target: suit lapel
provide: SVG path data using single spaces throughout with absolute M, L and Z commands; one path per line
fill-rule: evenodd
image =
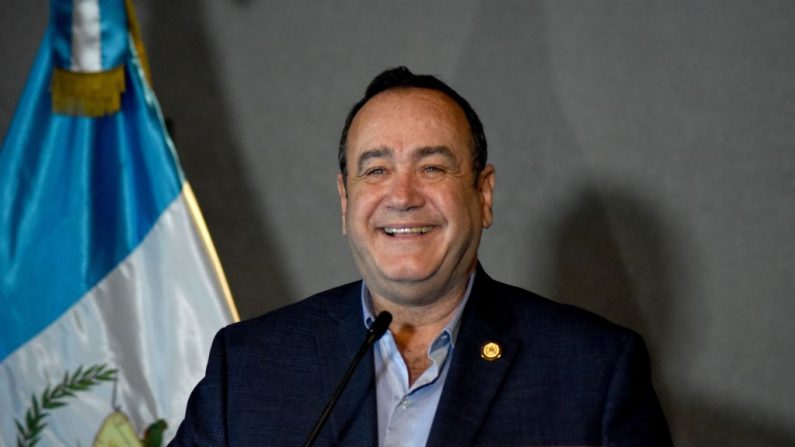
M 360 362 L 330 416 L 327 426 L 321 434 L 330 432 L 333 445 L 369 444 L 374 445 L 377 441 L 377 424 L 374 375 L 374 364 L 371 350 Z M 360 303 L 360 287 L 350 287 L 329 310 L 334 322 L 328 333 L 318 333 L 317 340 L 323 373 L 323 385 L 326 395 L 317 397 L 324 405 L 338 385 L 365 337 L 365 330 Z
M 456 342 L 452 361 L 428 440 L 427 446 L 432 447 L 457 446 L 468 446 L 474 443 L 493 403 L 505 375 L 509 370 L 518 349 L 518 341 L 510 335 L 509 324 L 510 316 L 499 312 L 506 312 L 505 307 L 492 305 L 498 297 L 491 296 L 493 280 L 478 266 L 475 283 L 462 318 L 461 327 Z M 494 343 L 501 349 L 499 358 L 488 360 L 481 355 L 483 347 L 488 343 Z

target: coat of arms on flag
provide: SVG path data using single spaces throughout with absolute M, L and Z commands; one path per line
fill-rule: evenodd
M 0 445 L 159 445 L 171 438 L 181 418 L 191 389 L 200 378 L 214 332 L 238 318 L 219 263 L 189 185 L 184 178 L 148 78 L 145 55 L 130 0 L 51 0 L 49 25 L 16 112 L 0 149 L 0 309 Z

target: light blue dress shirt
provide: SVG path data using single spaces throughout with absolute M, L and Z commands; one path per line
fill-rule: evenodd
M 454 311 L 451 320 L 434 340 L 428 350 L 431 365 L 410 388 L 408 369 L 397 347 L 391 331 L 387 331 L 374 347 L 377 404 L 378 438 L 378 447 L 409 447 L 424 446 L 427 442 L 433 420 L 449 368 L 451 355 L 455 346 L 455 341 L 460 325 L 461 315 L 469 297 L 474 278 L 474 272 L 470 277 L 463 299 Z M 361 295 L 365 326 L 369 327 L 374 319 L 372 308 L 372 300 L 364 282 Z

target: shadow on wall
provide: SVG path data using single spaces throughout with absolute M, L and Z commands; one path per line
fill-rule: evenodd
M 201 3 L 187 0 L 151 1 L 151 26 L 147 27 L 147 41 L 154 85 L 165 115 L 172 124 L 171 129 L 184 171 L 194 190 L 217 249 L 242 319 L 249 318 L 291 302 L 292 297 L 276 244 L 266 236 L 273 233 L 257 213 L 258 206 L 256 195 L 246 179 L 238 145 L 232 130 L 225 96 L 216 70 L 219 65 L 210 46 Z
M 648 344 L 655 373 L 655 385 L 672 429 L 675 443 L 680 447 L 718 446 L 723 447 L 782 447 L 795 445 L 795 434 L 790 427 L 783 427 L 764 421 L 751 410 L 739 408 L 736 404 L 716 401 L 692 389 L 674 389 L 660 372 L 671 369 L 671 363 L 680 362 L 680 370 L 686 370 L 695 355 L 680 350 L 696 351 L 691 333 L 700 330 L 695 324 L 709 323 L 706 315 L 683 315 L 677 305 L 680 298 L 674 286 L 688 275 L 681 260 L 676 259 L 677 247 L 683 240 L 673 233 L 675 226 L 665 224 L 658 210 L 629 191 L 613 188 L 599 188 L 592 186 L 582 190 L 566 212 L 562 214 L 555 230 L 554 276 L 550 280 L 557 300 L 589 310 L 640 333 Z

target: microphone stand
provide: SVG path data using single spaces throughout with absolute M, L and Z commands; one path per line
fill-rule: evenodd
M 324 408 L 311 433 L 303 445 L 303 447 L 311 447 L 328 418 L 330 414 L 348 383 L 356 367 L 363 357 L 374 343 L 383 336 L 392 320 L 392 316 L 389 312 L 383 311 L 377 315 L 377 316 L 367 332 L 366 337 L 352 361 L 338 386 Z

